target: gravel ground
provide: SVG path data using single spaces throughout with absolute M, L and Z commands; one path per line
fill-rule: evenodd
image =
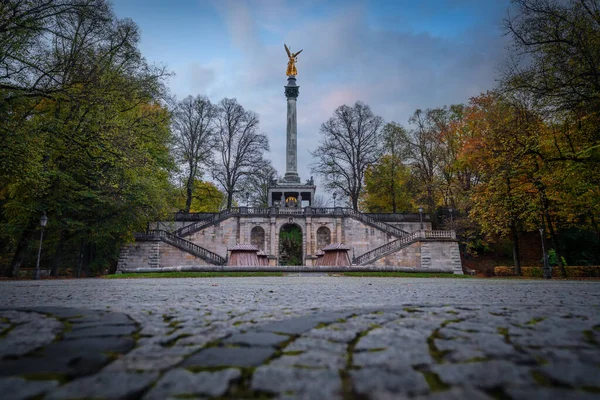
M 254 278 L 210 278 L 109 280 L 97 279 L 0 282 L 0 391 L 4 398 L 117 398 L 132 399 L 197 398 L 392 399 L 401 398 L 456 399 L 530 398 L 600 399 L 600 282 L 454 279 L 360 278 L 324 276 L 291 276 Z

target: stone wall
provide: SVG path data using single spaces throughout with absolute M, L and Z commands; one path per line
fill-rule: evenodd
M 213 265 L 200 258 L 179 249 L 164 242 L 160 242 L 159 250 L 160 262 L 160 267 L 174 267 L 183 266 L 206 265 Z
M 238 243 L 249 243 L 249 230 L 248 233 L 248 242 L 240 242 L 240 226 L 238 217 L 231 217 L 215 225 L 210 226 L 185 238 L 185 239 L 194 243 L 223 257 L 227 257 L 228 252 L 227 249 L 234 246 Z
M 340 241 L 351 247 L 352 247 L 351 256 L 358 256 L 383 245 L 397 238 L 376 228 L 372 227 L 352 218 L 344 218 L 343 223 L 343 235 Z
M 443 270 L 457 274 L 463 274 L 458 242 L 447 240 L 427 240 L 417 242 L 394 253 L 381 258 L 375 261 L 372 265 L 385 266 L 413 267 L 436 270 Z
M 385 222 L 389 225 L 392 225 L 409 233 L 411 233 L 421 229 L 421 225 L 420 222 Z M 430 230 L 432 229 L 431 222 L 428 222 L 424 221 L 423 224 L 423 229 L 426 230 Z
M 137 242 L 133 244 L 127 245 L 122 248 L 117 266 L 117 270 L 132 268 L 156 268 L 160 266 L 160 241 L 144 241 L 142 242 Z

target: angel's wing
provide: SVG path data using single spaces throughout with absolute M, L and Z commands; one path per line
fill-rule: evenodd
M 303 50 L 304 49 L 301 50 L 294 54 L 293 55 L 292 57 L 295 57 L 300 54 Z
M 289 49 L 285 43 L 284 45 L 285 49 L 287 53 L 288 57 L 292 57 L 292 56 Z

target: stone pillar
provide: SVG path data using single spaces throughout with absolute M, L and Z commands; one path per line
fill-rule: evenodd
M 310 215 L 306 215 L 306 252 L 305 257 L 311 256 L 314 254 L 313 251 L 312 229 L 311 217 Z
M 246 243 L 247 229 L 246 218 L 241 216 L 239 218 L 240 222 L 239 227 L 239 238 L 237 243 L 241 244 Z
M 287 125 L 286 134 L 287 138 L 286 147 L 286 172 L 283 181 L 299 183 L 300 178 L 297 172 L 297 124 L 296 103 L 299 92 L 299 86 L 296 85 L 296 80 L 294 75 L 290 75 L 288 78 L 288 83 L 285 87 L 285 95 L 287 99 Z
M 274 256 L 276 253 L 276 217 L 273 215 L 271 215 L 270 220 L 270 255 Z

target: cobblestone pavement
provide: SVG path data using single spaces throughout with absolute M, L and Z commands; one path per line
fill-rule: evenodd
M 588 282 L 356 278 L 303 276 L 297 277 L 197 279 L 84 280 L 0 282 L 0 398 L 9 399 L 119 398 L 123 399 L 210 398 L 359 399 L 600 399 L 600 283 Z

